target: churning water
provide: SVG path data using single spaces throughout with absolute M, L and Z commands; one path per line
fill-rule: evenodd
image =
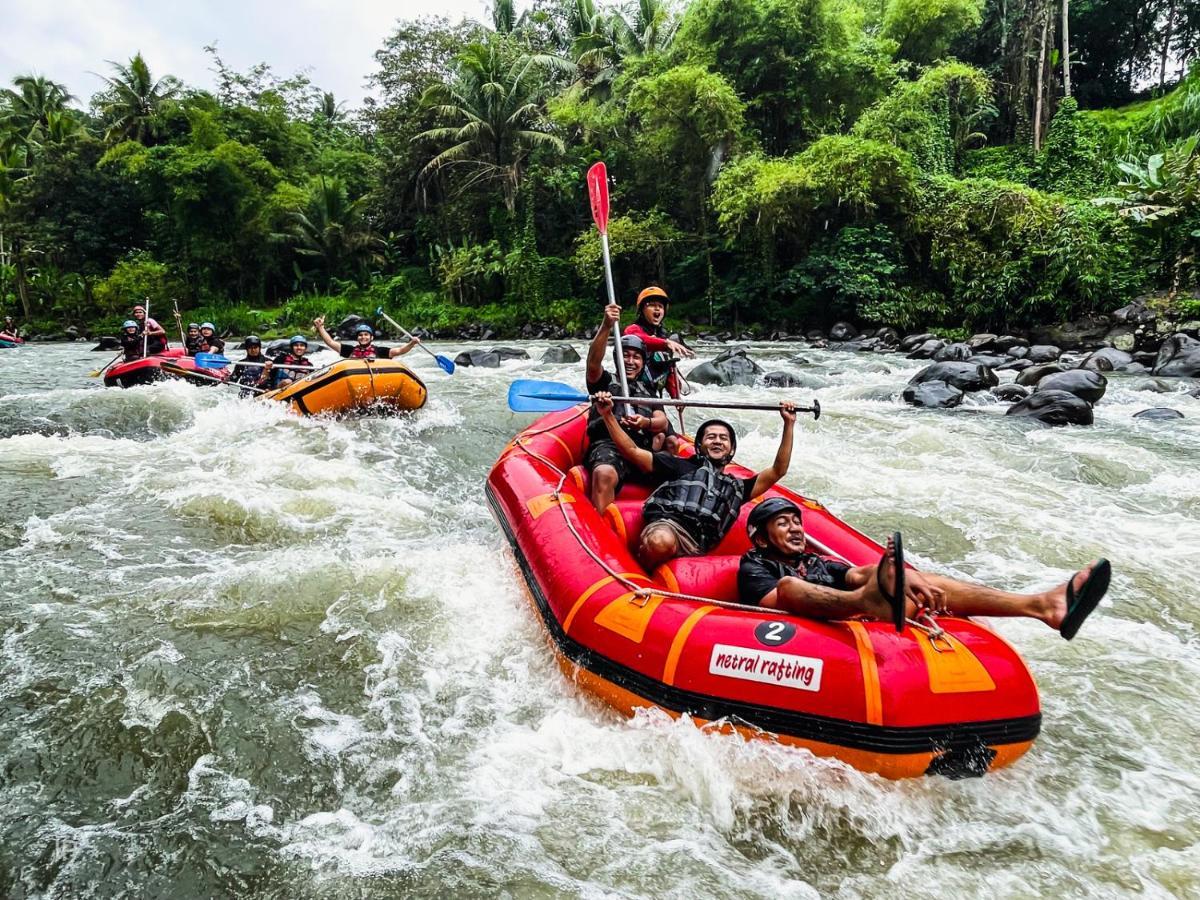
M 507 412 L 504 393 L 513 377 L 559 378 L 580 387 L 583 366 L 540 366 L 541 344 L 526 345 L 534 359 L 445 377 L 420 353 L 408 357 L 430 385 L 430 406 L 410 418 L 309 421 L 228 391 L 168 383 L 126 391 L 103 389 L 85 374 L 106 358 L 72 345 L 0 351 L 0 566 L 0 896 L 388 897 L 401 895 L 551 897 L 986 897 L 1200 896 L 1200 614 L 1195 583 L 1200 567 L 1200 399 L 1146 392 L 1149 379 L 1113 377 L 1093 428 L 1053 430 L 1012 421 L 985 399 L 946 413 L 907 409 L 895 398 L 917 363 L 767 344 L 752 351 L 769 368 L 791 368 L 808 386 L 799 390 L 706 389 L 710 397 L 819 396 L 826 413 L 800 422 L 789 484 L 876 537 L 898 528 L 919 565 L 1017 590 L 1049 585 L 1099 554 L 1115 564 L 1111 596 L 1070 645 L 1033 621 L 994 622 L 1024 653 L 1043 691 L 1044 730 L 1031 752 L 1012 768 L 984 779 L 885 781 L 790 748 L 707 732 L 653 713 L 628 721 L 575 691 L 558 671 L 482 494 L 483 479 L 501 447 L 530 417 Z M 774 414 L 742 414 L 741 461 L 762 466 L 772 459 L 779 426 Z M 1188 417 L 1164 424 L 1130 419 L 1136 410 L 1170 404 Z

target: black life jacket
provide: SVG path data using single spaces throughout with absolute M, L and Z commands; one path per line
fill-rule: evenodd
M 706 551 L 719 543 L 737 519 L 743 500 L 744 485 L 742 480 L 724 473 L 723 469 L 705 458 L 691 473 L 663 484 L 652 493 L 643 507 L 646 523 L 665 518 L 676 520 L 697 538 L 702 550 Z
M 589 442 L 608 440 L 610 436 L 603 420 L 593 407 L 589 412 L 587 431 Z M 630 397 L 644 397 L 657 399 L 659 395 L 652 384 L 646 379 L 640 377 L 628 384 Z M 654 435 L 647 430 L 623 428 L 639 448 L 650 449 Z M 654 413 L 654 407 L 632 405 L 632 414 L 649 417 Z M 618 404 L 615 412 L 619 419 L 624 414 L 623 408 L 626 404 Z M 619 384 L 614 380 L 613 389 L 619 390 Z
M 237 383 L 256 386 L 261 379 L 263 370 L 260 366 L 250 366 L 239 363 L 234 366 L 231 379 Z M 241 362 L 257 363 L 261 364 L 267 361 L 265 357 L 261 355 L 253 359 L 248 356 Z
M 207 343 L 201 334 L 194 337 L 190 336 L 185 336 L 184 343 L 186 355 L 193 357 L 200 352 L 207 352 Z
M 125 355 L 125 360 L 131 360 L 143 357 L 143 335 L 139 332 L 132 335 L 122 330 L 120 337 L 120 343 Z

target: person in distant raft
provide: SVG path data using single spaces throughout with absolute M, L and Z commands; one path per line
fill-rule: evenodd
M 695 439 L 696 455 L 686 459 L 663 451 L 653 452 L 637 446 L 620 427 L 613 414 L 613 401 L 610 394 L 598 393 L 592 401 L 619 452 L 639 471 L 665 479 L 646 500 L 643 511 L 645 524 L 639 540 L 638 559 L 649 573 L 674 557 L 702 555 L 717 545 L 736 521 L 742 505 L 766 492 L 787 473 L 790 463 L 796 417 L 795 404 L 789 401 L 780 403 L 783 432 L 773 465 L 748 478 L 739 478 L 723 472 L 736 453 L 736 432 L 725 420 L 711 419 L 698 426 Z
M 199 329 L 201 348 L 201 352 L 208 352 L 220 354 L 224 352 L 225 345 L 225 341 L 218 336 L 214 325 L 210 322 L 205 322 L 200 325 Z
M 248 335 L 243 344 L 246 356 L 233 367 L 229 381 L 244 385 L 249 388 L 263 386 L 263 382 L 267 379 L 267 370 L 265 365 L 268 361 L 262 352 L 262 341 L 257 335 Z M 239 396 L 244 397 L 252 396 L 255 392 L 250 390 L 243 390 Z M 243 365 L 248 362 L 254 365 Z
M 842 619 L 864 614 L 893 623 L 898 631 L 919 609 L 961 616 L 1030 617 L 1040 619 L 1070 641 L 1104 595 L 1111 579 L 1111 566 L 1106 559 L 1097 559 L 1064 583 L 1040 593 L 1017 594 L 910 569 L 904 572 L 905 596 L 898 596 L 883 581 L 894 582 L 894 566 L 904 566 L 902 550 L 892 541 L 881 565 L 854 566 L 807 552 L 802 509 L 789 498 L 773 497 L 764 500 L 748 517 L 747 532 L 753 546 L 739 561 L 738 590 L 741 603 L 766 607 L 818 619 Z
M 143 350 L 146 343 L 143 339 L 141 327 L 137 321 L 131 319 L 123 322 L 122 329 L 119 339 L 124 355 L 124 361 L 129 362 L 143 357 Z
M 301 374 L 294 368 L 275 368 L 276 365 L 311 368 L 315 367 L 312 360 L 306 356 L 308 343 L 304 336 L 297 334 L 290 339 L 288 351 L 277 354 L 274 360 L 268 360 L 263 368 L 264 377 L 259 385 L 270 390 L 290 386 Z
M 343 343 L 336 341 L 326 329 L 323 316 L 313 320 L 313 324 L 322 340 L 329 348 L 338 351 L 342 358 L 359 359 L 393 358 L 406 354 L 420 344 L 420 339 L 415 337 L 402 347 L 386 348 L 377 346 L 374 342 L 374 332 L 370 325 L 362 322 L 354 328 L 355 343 Z
M 204 352 L 204 343 L 201 337 L 199 323 L 188 323 L 184 339 L 184 346 L 186 355 L 193 358 L 197 353 Z
M 168 340 L 166 332 L 155 319 L 147 317 L 145 306 L 135 305 L 132 310 L 132 318 L 136 323 L 145 336 L 145 355 L 154 355 L 162 353 L 168 348 Z
M 13 316 L 5 315 L 3 322 L 3 327 L 0 331 L 0 340 L 4 340 L 12 342 L 16 342 L 20 341 L 19 329 Z
M 623 484 L 635 472 L 609 435 L 609 431 L 596 408 L 589 410 L 587 433 L 589 444 L 584 464 L 591 477 L 591 500 L 597 511 L 602 512 L 611 504 Z M 621 307 L 611 303 L 606 307 L 603 320 L 589 348 L 585 377 L 588 393 L 606 392 L 609 397 L 612 391 L 620 388 L 620 380 L 602 366 L 614 322 L 619 322 Z M 626 437 L 635 448 L 650 449 L 656 435 L 665 434 L 669 424 L 663 410 L 634 405 L 618 422 L 614 418 L 614 427 Z M 640 337 L 622 338 L 622 361 L 631 397 L 657 398 L 658 393 L 648 379 L 642 377 L 646 362 L 646 349 Z

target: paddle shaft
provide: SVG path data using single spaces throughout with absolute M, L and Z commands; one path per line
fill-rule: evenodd
M 90 377 L 98 377 L 108 370 L 110 368 L 120 359 L 124 356 L 124 350 L 120 350 L 115 357 L 100 369 L 90 373 Z
M 148 324 L 150 320 L 149 311 L 150 313 L 150 300 L 148 296 L 145 301 L 145 320 L 142 325 L 143 333 L 143 359 L 148 355 Z
M 397 329 L 406 337 L 410 340 L 414 340 L 413 335 L 406 329 L 380 309 L 376 311 L 390 324 Z M 438 357 L 433 351 L 421 344 L 416 345 L 423 350 L 438 362 Z
M 186 333 L 182 321 L 182 317 L 179 309 L 177 300 L 173 300 L 174 313 L 181 337 L 181 343 L 186 347 Z
M 168 364 L 161 366 L 172 372 L 184 377 L 192 377 L 212 382 L 219 385 L 235 387 L 244 390 L 248 390 L 259 394 L 266 393 L 267 389 L 246 385 L 236 382 L 228 381 L 210 376 L 199 372 Z
M 763 404 L 728 402 L 702 401 L 632 397 L 622 397 L 612 396 L 614 402 L 623 402 L 650 407 L 703 408 L 720 409 L 735 409 L 769 411 L 777 411 L 781 408 L 781 404 Z M 821 408 L 819 402 L 815 401 L 812 407 L 794 407 L 795 412 L 813 413 L 815 418 L 820 415 Z
M 227 366 L 236 366 L 240 365 L 250 367 L 265 367 L 268 362 L 257 362 L 245 360 L 240 361 L 226 360 Z M 316 371 L 315 366 L 302 366 L 283 364 L 271 362 L 272 367 L 276 368 L 297 370 Z

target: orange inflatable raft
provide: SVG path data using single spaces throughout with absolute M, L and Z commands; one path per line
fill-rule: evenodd
M 932 773 L 962 778 L 1006 766 L 1027 751 L 1041 728 L 1039 698 L 1032 676 L 1016 651 L 995 632 L 967 618 L 942 618 L 931 628 L 908 626 L 898 635 L 890 623 L 863 621 L 821 622 L 735 604 L 738 558 L 748 547 L 744 522 L 754 504 L 746 504 L 737 523 L 710 556 L 676 559 L 651 574 L 641 569 L 634 556 L 646 488 L 628 484 L 603 516 L 592 508 L 581 463 L 585 448 L 585 409 L 548 414 L 508 444 L 485 484 L 488 502 L 511 547 L 535 607 L 565 674 L 623 713 L 650 706 L 749 735 L 768 736 L 894 779 Z M 883 549 L 815 503 L 778 486 L 766 495 L 785 495 L 803 505 L 810 550 L 857 565 L 877 562 Z
M 298 379 L 288 386 L 264 393 L 261 398 L 288 403 L 298 412 L 307 415 L 406 411 L 422 408 L 427 400 L 427 387 L 407 366 L 391 360 L 378 361 L 347 359 Z

